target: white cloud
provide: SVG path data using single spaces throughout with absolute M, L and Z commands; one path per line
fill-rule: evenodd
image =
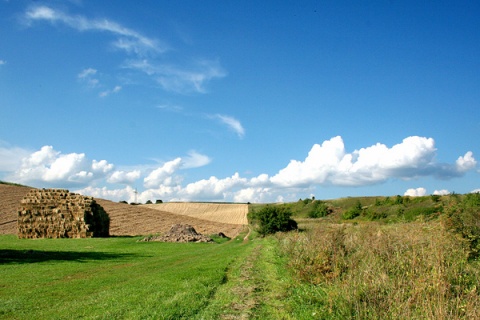
M 411 179 L 423 176 L 433 175 L 443 178 L 449 178 L 460 175 L 473 168 L 476 163 L 471 152 L 467 152 L 465 156 L 458 159 L 456 165 L 442 164 L 435 163 L 434 159 L 436 152 L 433 139 L 429 138 L 414 136 L 406 138 L 401 143 L 389 148 L 385 145 L 379 143 L 375 145 L 357 150 L 351 153 L 346 152 L 342 138 L 338 136 L 324 142 L 322 145 L 315 144 L 304 161 L 292 160 L 287 166 L 270 179 L 276 185 L 290 187 L 297 187 L 315 184 L 329 184 L 341 186 L 356 186 L 380 183 L 392 178 Z
M 83 70 L 78 74 L 78 78 L 82 79 L 95 75 L 97 72 L 97 70 L 92 68 L 88 68 Z
M 0 65 L 5 65 L 6 63 L 6 61 L 5 60 L 1 60 L 0 58 Z
M 470 150 L 462 157 L 461 155 L 456 161 L 456 169 L 458 172 L 462 172 L 462 173 L 470 170 L 476 167 L 477 161 L 474 159 L 473 154 Z
M 123 50 L 128 53 L 132 53 L 144 55 L 149 52 L 164 52 L 168 48 L 156 39 L 147 37 L 138 32 L 123 26 L 113 21 L 105 19 L 92 20 L 79 15 L 74 16 L 53 8 L 45 6 L 31 6 L 25 14 L 25 19 L 28 25 L 35 21 L 47 21 L 53 24 L 58 23 L 62 23 L 70 27 L 79 31 L 98 31 L 111 33 L 119 38 L 112 44 L 117 48 Z
M 144 188 L 157 188 L 161 185 L 168 185 L 166 186 L 172 185 L 175 181 L 172 176 L 182 165 L 182 158 L 176 158 L 175 160 L 169 161 L 165 163 L 160 167 L 152 171 L 148 176 L 144 178 Z
M 171 64 L 159 63 L 145 59 L 140 60 L 130 60 L 124 63 L 123 68 L 136 70 L 144 73 L 153 78 L 164 90 L 179 93 L 207 93 L 206 86 L 213 79 L 226 77 L 226 73 L 217 61 L 210 61 L 204 60 L 195 62 L 188 67 L 181 67 Z
M 470 192 L 471 193 L 480 193 L 480 187 L 479 189 L 475 189 Z
M 38 151 L 32 153 L 22 159 L 19 167 L 8 177 L 12 181 L 34 186 L 45 187 L 43 186 L 62 187 L 68 185 L 86 185 L 95 180 L 103 178 L 114 167 L 104 160 L 98 161 L 94 160 L 90 162 L 83 153 L 79 153 L 62 154 L 58 151 L 54 150 L 52 146 L 44 146 Z
M 213 176 L 208 179 L 199 180 L 199 181 L 187 184 L 179 193 L 181 199 L 212 199 L 217 200 L 226 199 L 228 194 L 232 193 L 235 188 L 241 187 L 246 185 L 248 181 L 244 178 L 241 178 L 237 172 L 233 176 L 222 179 L 218 179 L 217 177 Z
M 211 80 L 226 77 L 226 73 L 217 60 L 197 59 L 189 59 L 180 66 L 177 61 L 172 64 L 163 54 L 171 49 L 168 45 L 157 39 L 148 37 L 137 31 L 124 26 L 108 19 L 92 19 L 79 15 L 72 15 L 60 10 L 44 5 L 36 5 L 31 7 L 25 12 L 24 20 L 29 26 L 38 21 L 45 21 L 55 25 L 64 25 L 82 32 L 89 31 L 105 32 L 115 37 L 111 44 L 115 48 L 124 52 L 132 58 L 123 63 L 123 67 L 145 73 L 164 90 L 183 94 L 207 92 L 206 86 Z M 98 79 L 93 78 L 94 73 L 83 75 L 91 87 L 98 85 Z M 114 90 L 100 92 L 100 96 L 105 97 L 112 93 L 119 92 Z M 157 58 L 161 55 L 162 59 Z
M 107 180 L 108 183 L 117 184 L 126 184 L 128 185 L 133 183 L 138 179 L 139 179 L 141 175 L 141 171 L 139 170 L 135 170 L 131 171 L 117 171 L 113 172 Z
M 101 97 L 106 97 L 113 93 L 117 93 L 121 91 L 122 87 L 117 85 L 113 89 L 100 92 L 99 95 Z
M 96 69 L 91 68 L 87 68 L 83 70 L 77 75 L 77 77 L 78 79 L 83 82 L 87 83 L 89 87 L 93 88 L 98 86 L 99 84 L 99 80 L 93 77 L 96 75 L 97 71 Z
M 208 156 L 204 155 L 192 150 L 192 151 L 189 152 L 187 156 L 182 159 L 182 168 L 188 169 L 189 168 L 194 168 L 201 167 L 207 165 L 211 162 L 211 160 Z
M 409 189 L 403 194 L 406 196 L 417 197 L 424 196 L 427 194 L 427 190 L 425 188 L 421 187 L 419 188 L 413 189 Z
M 447 195 L 451 193 L 448 190 L 444 189 L 440 190 L 435 190 L 433 193 L 433 195 Z
M 92 169 L 94 172 L 98 172 L 106 174 L 112 170 L 113 170 L 114 166 L 114 165 L 109 163 L 105 160 L 101 160 L 99 161 L 93 160 L 92 163 Z
M 239 138 L 243 138 L 245 134 L 245 130 L 239 120 L 236 119 L 230 116 L 217 114 L 218 115 L 211 116 L 221 121 L 221 123 L 225 124 L 226 125 L 233 131 L 237 134 Z
M 101 188 L 89 186 L 82 189 L 78 189 L 74 190 L 74 192 L 103 199 L 108 199 L 114 201 L 126 201 L 130 203 L 135 201 L 135 189 L 129 186 L 122 189 L 109 189 L 106 187 Z
M 348 153 L 341 137 L 335 137 L 320 144 L 314 144 L 304 161 L 293 160 L 271 178 L 266 172 L 248 179 L 236 173 L 224 178 L 212 177 L 184 184 L 181 170 L 190 170 L 207 165 L 212 161 L 209 157 L 192 150 L 186 156 L 177 158 L 157 166 L 137 166 L 115 171 L 114 165 L 105 160 L 89 160 L 84 153 L 75 153 L 63 154 L 50 146 L 45 146 L 34 152 L 0 145 L 0 168 L 10 174 L 8 181 L 17 182 L 40 187 L 53 187 L 80 188 L 84 194 L 116 200 L 134 201 L 132 185 L 139 179 L 143 179 L 143 186 L 138 195 L 138 201 L 161 199 L 168 201 L 175 200 L 190 200 L 256 202 L 288 201 L 298 199 L 297 194 L 311 194 L 316 186 L 357 186 L 377 184 L 393 179 L 411 179 L 423 176 L 449 178 L 459 176 L 470 170 L 474 170 L 476 162 L 471 151 L 467 153 L 452 164 L 439 164 L 435 162 L 436 149 L 432 138 L 410 137 L 390 148 L 380 143 Z M 405 195 L 418 196 L 427 194 L 425 188 L 407 189 Z M 104 184 L 123 184 L 127 186 L 119 189 L 109 189 Z M 433 194 L 445 194 L 448 190 L 435 190 Z M 9 156 L 17 162 L 9 160 Z

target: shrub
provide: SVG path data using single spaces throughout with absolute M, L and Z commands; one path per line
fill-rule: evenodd
M 359 201 L 354 205 L 356 206 L 352 207 L 345 212 L 343 213 L 342 218 L 346 220 L 350 220 L 355 218 L 361 215 L 362 211 L 362 206 L 360 202 Z
M 460 197 L 454 198 L 447 211 L 447 218 L 445 221 L 445 225 L 448 230 L 460 235 L 469 245 L 469 258 L 476 258 L 480 256 L 480 194 L 478 193 L 466 194 L 460 201 Z
M 147 200 L 146 203 L 147 204 L 152 204 L 152 201 L 151 200 Z
M 329 208 L 325 202 L 317 200 L 316 200 L 312 202 L 311 207 L 312 207 L 308 213 L 308 217 L 311 218 L 317 218 L 324 217 L 331 213 L 332 210 Z
M 156 204 L 160 204 L 164 202 L 161 200 L 156 200 L 155 204 L 156 202 Z
M 263 235 L 272 234 L 281 231 L 289 231 L 294 230 L 298 228 L 297 224 L 291 217 L 292 213 L 284 206 L 267 205 L 257 212 L 253 214 L 254 216 L 252 220 L 257 220 L 259 224 L 258 230 L 259 234 Z

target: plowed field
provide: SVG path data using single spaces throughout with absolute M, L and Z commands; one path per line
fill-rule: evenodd
M 247 218 L 248 208 L 248 204 L 234 204 L 212 203 L 168 202 L 168 203 L 142 205 L 142 207 L 163 211 L 165 211 L 181 215 L 197 218 L 214 222 L 242 225 L 248 224 Z
M 173 224 L 179 223 L 192 225 L 196 231 L 202 234 L 207 235 L 215 234 L 221 232 L 230 237 L 236 237 L 244 226 L 234 219 L 231 222 L 226 219 L 219 220 L 210 220 L 194 215 L 179 214 L 175 212 L 168 212 L 158 208 L 152 209 L 145 205 L 132 205 L 114 202 L 101 199 L 95 199 L 105 210 L 110 215 L 110 234 L 115 236 L 132 235 L 146 235 L 167 232 Z M 23 197 L 31 188 L 11 185 L 0 184 L 0 234 L 16 234 L 17 222 L 17 212 L 20 202 Z M 205 217 L 209 217 L 209 213 L 205 212 Z

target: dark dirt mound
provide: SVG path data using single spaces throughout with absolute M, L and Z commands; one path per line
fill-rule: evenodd
M 195 229 L 191 225 L 185 224 L 176 224 L 171 227 L 170 231 L 163 235 L 159 236 L 155 236 L 144 238 L 143 241 L 151 241 L 172 242 L 212 242 L 214 241 L 210 238 L 201 234 L 197 233 Z

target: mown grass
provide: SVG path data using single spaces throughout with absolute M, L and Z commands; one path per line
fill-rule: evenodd
M 149 242 L 137 242 L 138 238 L 76 239 L 60 239 L 20 240 L 13 236 L 0 236 L 0 319 L 70 319 L 74 318 L 95 319 L 194 319 L 200 311 L 208 306 L 218 287 L 225 283 L 225 276 L 230 264 L 250 250 L 250 243 L 244 243 L 240 237 L 224 244 L 192 244 Z

